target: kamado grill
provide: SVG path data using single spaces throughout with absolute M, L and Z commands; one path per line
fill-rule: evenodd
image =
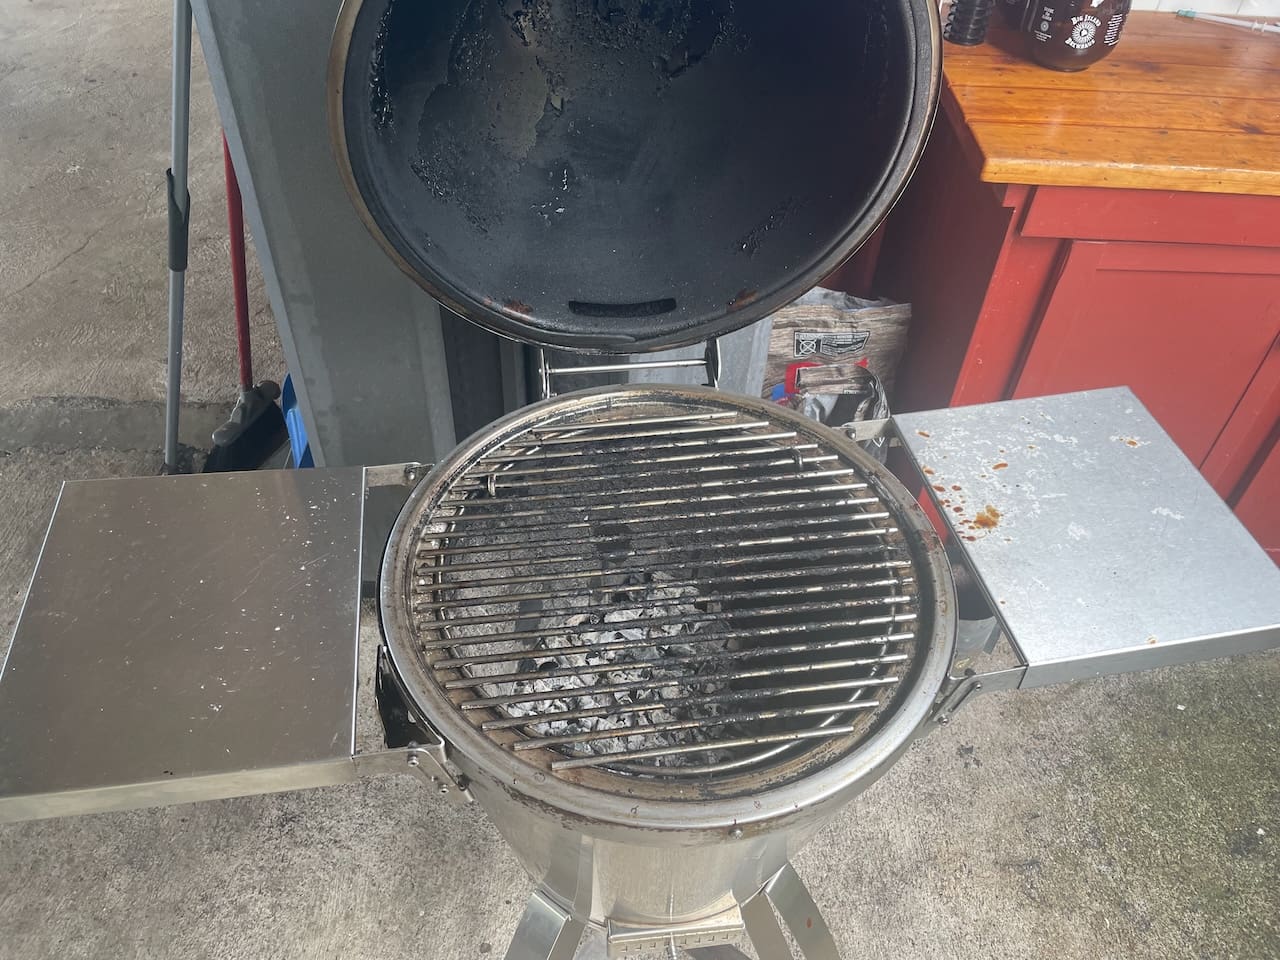
M 654 952 L 726 960 L 748 939 L 762 960 L 791 956 L 779 915 L 805 957 L 834 960 L 838 948 L 788 860 L 912 743 L 979 691 L 1006 690 L 1263 649 L 1280 644 L 1280 573 L 1127 388 L 899 416 L 843 434 L 780 407 L 706 387 L 609 385 L 553 396 L 564 362 L 541 355 L 542 400 L 482 429 L 440 463 L 68 483 L 63 487 L 0 682 L 0 822 L 319 786 L 373 774 L 414 773 L 448 801 L 479 803 L 537 883 L 507 955 L 512 960 L 570 960 L 583 940 L 614 958 Z M 716 336 L 760 318 L 814 283 L 861 242 L 887 210 L 917 159 L 936 99 L 939 49 L 935 3 L 512 1 L 418 4 L 352 0 L 336 27 L 330 86 L 337 159 L 360 213 L 393 258 L 427 289 L 477 323 L 543 347 L 611 355 L 572 372 L 611 375 L 635 365 L 620 355 L 706 340 L 708 383 L 718 379 Z M 828 152 L 786 150 L 784 134 L 825 117 L 847 141 Z M 990 615 L 985 629 L 959 628 L 952 568 L 963 571 Z M 859 442 L 893 442 L 936 521 Z M 389 535 L 365 506 L 392 498 L 400 512 Z M 201 547 L 179 551 L 167 532 L 179 518 Z M 376 571 L 377 623 L 361 587 Z
M 535 407 L 463 447 L 414 492 L 393 534 L 382 574 L 382 619 L 396 670 L 414 702 L 461 722 L 455 733 L 498 763 L 531 763 L 564 790 L 579 786 L 618 796 L 695 801 L 752 797 L 841 760 L 902 707 L 916 684 L 937 687 L 945 669 L 954 623 L 947 567 L 935 537 L 898 483 L 852 443 L 792 413 L 694 388 L 606 389 Z M 903 721 L 908 731 L 919 723 L 927 697 Z
M 396 524 L 382 564 L 380 604 L 388 663 L 412 715 L 427 718 L 417 737 L 451 744 L 450 763 L 543 886 L 538 908 L 571 933 L 557 936 L 575 947 L 585 921 L 606 925 L 613 954 L 657 947 L 724 943 L 744 927 L 740 907 L 787 867 L 787 852 L 814 832 L 902 751 L 930 711 L 952 657 L 955 603 L 949 569 L 933 529 L 900 484 L 852 441 L 790 411 L 703 388 L 607 386 L 528 407 L 463 445 L 413 490 Z M 511 956 L 573 955 L 537 942 L 530 920 Z M 759 912 L 753 936 L 761 950 L 771 943 L 770 914 Z

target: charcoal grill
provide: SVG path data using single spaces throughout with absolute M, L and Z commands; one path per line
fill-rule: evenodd
M 973 695 L 1271 648 L 1280 643 L 1280 573 L 1127 388 L 899 416 L 842 434 L 775 406 L 709 388 L 623 385 L 552 396 L 561 369 L 541 356 L 543 399 L 480 431 L 440 463 L 81 482 L 64 484 L 0 680 L 0 822 L 322 786 L 371 775 L 414 774 L 445 800 L 482 806 L 537 884 L 508 951 L 508 960 L 571 960 L 589 927 L 610 957 L 685 950 L 700 960 L 734 960 L 748 938 L 762 960 L 791 956 L 778 916 L 809 960 L 836 960 L 837 948 L 789 858 L 923 733 L 945 723 Z M 373 234 L 416 280 L 476 322 L 534 344 L 620 355 L 706 339 L 708 384 L 717 382 L 716 335 L 754 320 L 819 278 L 877 225 L 918 157 L 938 91 L 938 10 L 931 0 L 806 4 L 802 30 L 768 2 L 444 2 L 430 6 L 351 0 L 337 25 L 330 89 L 339 169 Z M 799 177 L 774 146 L 789 114 L 710 96 L 726 83 L 775 108 L 777 91 L 816 91 L 801 113 L 856 104 L 843 129 L 866 136 Z M 993 614 L 989 638 L 958 640 L 953 564 L 966 570 Z M 684 32 L 662 58 L 610 31 L 633 13 L 647 44 L 665 9 Z M 924 490 L 933 521 L 904 485 L 857 445 L 868 438 L 899 445 L 913 490 Z M 535 200 L 567 150 L 578 219 Z M 508 103 L 533 141 L 521 156 L 484 110 Z M 642 148 L 654 126 L 679 135 L 680 170 Z M 835 96 L 821 84 L 839 53 L 860 96 Z M 626 93 L 629 130 L 603 140 L 612 90 Z M 403 504 L 388 537 L 364 506 L 388 496 Z M 701 135 L 760 118 L 747 147 Z M 629 367 L 614 355 L 575 370 L 609 375 Z M 176 552 L 168 532 L 180 522 L 197 544 Z M 362 584 L 378 569 L 376 610 L 361 603 Z M 600 59 L 607 83 L 582 85 Z
M 852 441 L 788 410 L 702 388 L 631 386 L 580 392 L 526 408 L 461 447 L 412 492 L 390 538 L 382 569 L 380 607 L 389 658 L 411 706 L 430 721 L 428 736 L 450 744 L 452 761 L 534 877 L 565 930 L 601 924 L 618 955 L 661 944 L 719 944 L 743 929 L 740 907 L 787 867 L 788 854 L 897 757 L 926 718 L 945 679 L 955 635 L 955 591 L 937 536 L 901 484 Z M 538 953 L 527 939 L 512 948 Z
M 939 685 L 954 627 L 948 575 L 937 540 L 898 483 L 855 445 L 788 411 L 706 390 L 665 388 L 607 388 L 533 407 L 459 449 L 414 492 L 393 534 L 382 573 L 382 619 L 394 665 L 412 700 L 462 721 L 453 732 L 494 761 L 520 759 L 559 780 L 619 795 L 701 799 L 753 795 L 846 755 L 898 709 L 916 684 Z M 907 712 L 908 729 L 922 719 Z

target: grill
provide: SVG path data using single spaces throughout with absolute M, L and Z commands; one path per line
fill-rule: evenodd
M 541 775 L 624 796 L 670 797 L 673 784 L 704 799 L 746 796 L 793 780 L 849 754 L 881 728 L 916 682 L 933 627 L 932 602 L 916 576 L 922 545 L 903 531 L 903 498 L 888 491 L 892 480 L 854 445 L 785 411 L 713 391 L 675 388 L 604 388 L 530 408 L 436 470 L 406 511 L 384 580 L 384 617 L 396 662 L 433 723 L 441 710 Z
M 893 476 L 847 437 L 786 408 L 708 388 L 631 384 L 575 392 L 519 410 L 463 443 L 414 488 L 391 533 L 381 572 L 380 609 L 390 675 L 424 736 L 443 744 L 451 777 L 469 787 L 539 885 L 513 942 L 511 957 L 569 957 L 538 938 L 551 929 L 573 941 L 585 922 L 606 927 L 611 957 L 660 947 L 725 945 L 746 925 L 756 945 L 774 943 L 757 892 L 788 881 L 790 854 L 898 757 L 931 710 L 950 663 L 955 631 L 953 585 L 942 547 L 920 508 Z M 808 898 L 797 882 L 766 897 Z

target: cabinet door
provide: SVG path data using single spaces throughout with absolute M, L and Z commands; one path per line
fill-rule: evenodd
M 1276 563 L 1280 565 L 1280 442 L 1276 442 L 1252 477 L 1235 507 L 1236 515 L 1265 549 Z
M 1071 244 L 1046 300 L 1042 319 L 1029 347 L 1012 395 L 1021 397 L 1128 384 L 1193 462 L 1201 467 L 1280 333 L 1280 249 L 1165 244 L 1077 242 Z M 1218 492 L 1230 496 L 1229 483 Z
M 1280 429 L 1280 336 L 1278 336 L 1258 371 L 1200 469 L 1208 481 L 1231 502 L 1245 489 L 1260 460 L 1271 448 Z M 1275 510 L 1280 514 L 1280 497 Z

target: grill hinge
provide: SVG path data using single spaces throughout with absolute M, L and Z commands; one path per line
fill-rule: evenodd
M 591 375 L 628 372 L 635 370 L 705 367 L 708 387 L 718 388 L 721 375 L 721 356 L 717 337 L 707 340 L 703 359 L 683 359 L 618 362 L 575 367 L 551 367 L 546 350 L 540 348 L 536 351 L 539 371 L 539 399 L 548 399 L 555 395 L 553 378 L 558 375 Z

